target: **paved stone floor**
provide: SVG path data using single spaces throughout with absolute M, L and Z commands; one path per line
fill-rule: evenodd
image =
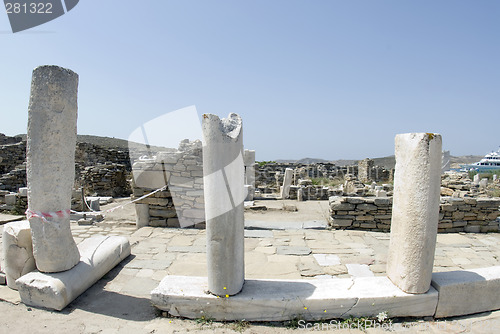
M 329 277 L 376 276 L 384 275 L 390 233 L 351 231 L 338 231 L 307 229 L 293 230 L 268 230 L 254 229 L 245 231 L 245 269 L 247 278 L 257 278 L 296 279 L 316 277 L 320 279 Z M 148 301 L 150 292 L 167 275 L 205 276 L 207 271 L 205 254 L 206 236 L 205 230 L 191 229 L 161 228 L 146 227 L 136 230 L 135 225 L 125 220 L 106 220 L 93 226 L 82 226 L 72 223 L 72 231 L 77 244 L 95 234 L 128 236 L 132 247 L 132 255 L 120 264 L 98 284 L 102 291 Z M 500 234 L 493 233 L 485 234 L 461 233 L 457 234 L 439 234 L 433 271 L 447 271 L 500 265 Z M 0 297 L 17 304 L 16 294 L 8 292 L 5 287 L 0 287 Z M 69 306 L 83 301 L 85 294 Z M 481 331 L 489 334 L 497 331 Z
M 245 238 L 245 269 L 247 278 L 301 279 L 315 277 L 322 278 L 334 276 L 341 278 L 356 276 L 376 276 L 385 275 L 386 260 L 390 233 L 349 231 L 307 230 L 247 230 Z M 207 270 L 205 253 L 206 243 L 206 230 L 144 227 L 138 230 L 133 226 L 115 225 L 102 223 L 97 226 L 72 226 L 75 241 L 80 242 L 94 234 L 117 235 L 127 235 L 132 245 L 132 256 L 124 263 L 119 275 L 105 287 L 110 291 L 133 293 L 138 296 L 146 297 L 165 275 L 204 276 Z M 438 234 L 434 271 L 447 271 L 500 265 L 500 234 L 462 234 Z

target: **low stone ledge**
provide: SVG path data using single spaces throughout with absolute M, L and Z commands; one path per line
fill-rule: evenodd
M 351 279 L 270 280 L 258 279 L 246 280 L 242 292 L 228 298 L 219 298 L 208 293 L 207 277 L 166 276 L 155 290 L 150 293 L 153 305 L 160 309 L 168 312 L 172 315 L 195 319 L 203 315 L 219 321 L 244 319 L 248 321 L 283 321 L 299 317 L 305 320 L 315 320 L 364 316 L 373 316 L 386 311 L 390 317 L 401 317 L 405 316 L 420 317 L 434 315 L 438 299 L 437 291 L 432 286 L 427 293 L 418 295 L 406 294 L 399 289 L 386 277 L 363 277 Z
M 432 278 L 432 285 L 439 293 L 439 297 L 435 317 L 439 318 L 464 315 L 495 310 L 500 309 L 500 299 L 498 296 L 500 289 L 500 266 L 491 267 L 469 270 L 456 271 L 433 273 Z
M 130 254 L 131 250 L 129 242 L 127 238 L 118 236 L 105 236 L 97 235 L 85 240 L 78 246 L 80 254 L 80 261 L 76 266 L 69 270 L 57 273 L 50 273 L 32 272 L 25 275 L 16 280 L 22 302 L 27 305 L 60 311 L 92 285 L 96 282 Z
M 440 202 L 440 208 L 438 232 L 443 233 L 472 232 L 480 233 L 497 232 L 500 230 L 499 222 L 496 218 L 500 216 L 499 204 L 500 206 L 500 198 L 479 198 L 475 199 L 463 198 L 441 197 Z M 348 197 L 333 196 L 329 198 L 330 215 L 329 220 L 331 227 L 338 229 L 354 229 L 374 231 L 389 231 L 392 214 L 392 198 L 388 197 Z M 370 224 L 359 224 L 364 221 L 372 223 Z

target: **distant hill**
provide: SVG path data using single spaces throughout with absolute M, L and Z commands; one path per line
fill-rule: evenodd
M 347 166 L 356 165 L 360 160 L 339 160 L 329 161 L 322 159 L 304 158 L 299 160 L 276 160 L 276 162 L 283 163 L 302 163 L 306 164 L 319 163 L 324 163 L 328 162 L 333 163 L 338 166 Z M 480 160 L 484 156 L 472 155 L 465 156 L 450 156 L 450 163 L 452 168 L 458 168 L 462 164 L 468 164 L 476 162 Z M 386 156 L 388 157 L 373 158 L 375 166 L 380 166 L 389 169 L 395 168 L 395 156 Z
M 77 142 L 85 143 L 89 143 L 95 145 L 107 148 L 122 149 L 128 149 L 128 141 L 123 139 L 114 138 L 97 136 L 91 135 L 77 135 Z M 26 141 L 27 134 L 21 134 L 16 137 L 22 137 Z
M 87 143 L 98 146 L 110 149 L 125 150 L 129 149 L 129 141 L 127 140 L 116 138 L 106 137 L 91 135 L 77 135 L 77 143 Z M 15 137 L 20 137 L 24 140 L 26 140 L 27 134 L 20 134 Z M 160 150 L 164 150 L 165 148 L 158 147 L 152 146 L 153 151 Z M 143 144 L 136 144 L 140 146 L 134 146 L 137 147 L 143 147 Z
M 358 162 L 358 160 L 348 160 L 341 159 L 332 161 L 336 166 L 349 166 L 356 165 Z
M 128 149 L 129 143 L 127 140 L 114 138 L 90 135 L 77 135 L 77 142 L 83 142 L 107 148 L 112 148 L 121 150 Z M 332 161 L 318 158 L 304 158 L 297 160 L 287 160 L 285 159 L 275 160 L 279 163 L 300 163 L 304 164 L 325 163 L 333 163 L 338 166 L 343 166 L 356 165 L 359 160 L 345 160 L 341 159 Z M 465 156 L 451 156 L 450 161 L 452 168 L 458 168 L 460 164 L 468 164 L 476 162 L 485 156 L 479 155 L 467 155 Z M 384 167 L 387 169 L 391 169 L 395 167 L 395 158 L 393 154 L 392 156 L 373 158 L 376 166 Z M 16 136 L 26 140 L 26 134 L 21 134 Z M 165 148 L 152 147 L 153 150 L 161 150 Z
M 296 163 L 305 164 L 324 163 L 328 163 L 329 161 L 327 160 L 315 158 L 303 158 L 299 160 L 294 160 L 282 159 L 274 160 L 278 163 Z

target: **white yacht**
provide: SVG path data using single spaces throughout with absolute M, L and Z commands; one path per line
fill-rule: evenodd
M 472 164 L 460 165 L 461 169 L 467 171 L 473 170 L 474 171 L 484 172 L 495 171 L 500 171 L 500 148 L 497 152 L 494 151 L 490 153 L 485 155 L 485 157 L 478 162 Z

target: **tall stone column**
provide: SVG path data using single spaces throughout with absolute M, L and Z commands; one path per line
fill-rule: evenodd
M 207 114 L 203 115 L 202 127 L 204 140 L 203 153 L 204 188 L 207 242 L 208 288 L 211 293 L 222 296 L 233 295 L 241 291 L 244 281 L 244 176 L 242 120 L 239 115 L 232 113 L 225 119 L 220 119 L 215 115 Z
M 255 150 L 244 150 L 244 155 L 243 155 L 245 170 L 245 184 L 248 191 L 246 198 L 246 200 L 250 201 L 254 199 L 255 187 Z
M 394 190 L 390 242 L 387 264 L 387 275 L 390 280 L 403 291 L 408 293 L 419 294 L 427 292 L 430 287 L 435 251 L 439 216 L 442 137 L 438 134 L 422 133 L 397 134 L 395 141 L 396 169 L 394 179 Z
M 77 115 L 77 97 L 78 75 L 70 70 L 55 66 L 40 66 L 33 71 L 28 116 L 27 159 L 28 207 L 28 217 L 30 222 L 33 244 L 33 252 L 38 270 L 42 272 L 58 272 L 70 269 L 80 261 L 80 255 L 70 229 L 69 211 L 71 207 L 71 199 L 75 173 L 75 155 Z
M 282 189 L 281 194 L 282 199 L 286 199 L 289 198 L 290 187 L 292 183 L 293 171 L 294 170 L 290 168 L 286 168 L 285 170 Z

